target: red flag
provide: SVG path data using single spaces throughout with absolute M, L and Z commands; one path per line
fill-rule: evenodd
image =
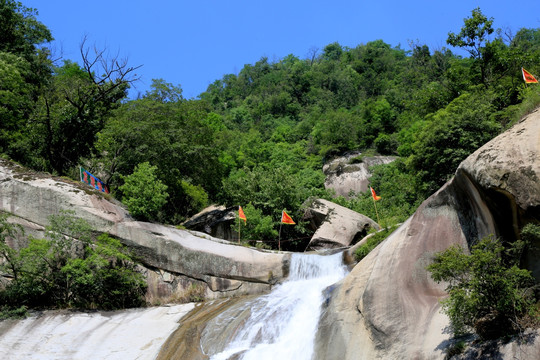
M 239 208 L 238 215 L 241 220 L 244 220 L 245 225 L 247 221 L 247 219 L 245 215 L 241 206 L 239 206 Z
M 538 81 L 533 75 L 523 68 L 522 67 L 522 72 L 524 81 L 527 83 L 538 83 Z
M 290 224 L 294 225 L 295 223 L 291 217 L 284 211 L 282 211 L 282 215 L 281 222 L 286 224 Z
M 381 199 L 381 197 L 376 195 L 375 190 L 371 187 L 370 186 L 371 193 L 374 200 L 377 201 Z

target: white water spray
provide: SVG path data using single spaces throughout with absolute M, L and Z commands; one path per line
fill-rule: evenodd
M 296 360 L 311 359 L 314 351 L 314 341 L 320 314 L 323 297 L 322 291 L 342 278 L 346 275 L 346 269 L 342 263 L 342 253 L 329 256 L 293 254 L 291 261 L 289 279 L 284 283 L 278 286 L 269 294 L 248 302 L 244 307 L 250 311 L 250 315 L 242 326 L 238 328 L 233 338 L 224 350 L 215 354 L 209 354 L 212 360 L 226 360 L 231 358 L 249 360 L 277 359 L 282 360 L 292 359 Z M 223 323 L 231 322 L 233 315 L 226 312 L 220 315 Z

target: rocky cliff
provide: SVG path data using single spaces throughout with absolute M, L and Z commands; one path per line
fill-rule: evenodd
M 0 209 L 11 214 L 11 221 L 20 223 L 28 233 L 39 236 L 48 222 L 48 217 L 63 210 L 72 210 L 77 217 L 85 219 L 97 232 L 107 233 L 118 238 L 132 249 L 146 268 L 145 272 L 149 283 L 148 301 L 158 303 L 181 298 L 194 284 L 203 290 L 205 298 L 215 298 L 243 294 L 261 293 L 267 290 L 280 279 L 287 275 L 289 255 L 255 250 L 226 242 L 201 233 L 182 230 L 173 227 L 150 223 L 134 221 L 124 209 L 111 198 L 89 188 L 84 184 L 32 172 L 8 161 L 0 159 Z
M 317 337 L 317 359 L 441 359 L 450 344 L 447 318 L 440 311 L 439 299 L 445 296 L 445 285 L 434 283 L 425 269 L 435 253 L 443 250 L 454 244 L 466 245 L 479 238 L 492 234 L 510 241 L 517 238 L 521 227 L 528 222 L 540 222 L 540 110 L 536 110 L 519 123 L 478 150 L 461 164 L 453 179 L 421 205 L 413 216 L 356 266 L 333 292 L 321 320 Z M 540 341 L 536 335 L 529 343 L 518 345 L 514 343 L 496 349 L 496 354 L 502 358 L 537 359 L 540 352 Z M 538 279 L 540 258 L 537 253 L 531 253 L 528 260 L 528 266 Z

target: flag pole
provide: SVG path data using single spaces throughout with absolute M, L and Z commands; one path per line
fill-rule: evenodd
M 238 218 L 239 225 L 238 226 L 238 242 L 240 245 L 241 233 L 241 220 L 242 219 Z
M 372 196 L 373 201 L 376 213 L 377 218 L 377 222 L 380 227 L 380 221 L 377 209 L 375 198 Z
M 278 252 L 280 252 L 280 240 L 281 234 L 282 222 L 280 222 L 279 234 L 278 241 Z

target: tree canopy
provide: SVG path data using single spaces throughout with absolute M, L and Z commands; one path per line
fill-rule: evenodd
M 49 29 L 35 19 L 36 11 L 11 0 L 1 0 L 0 5 L 0 102 L 0 152 L 29 167 L 76 178 L 81 164 L 103 180 L 119 200 L 129 203 L 133 197 L 127 185 L 132 177 L 149 178 L 162 185 L 164 203 L 139 216 L 177 225 L 210 203 L 245 206 L 265 225 L 257 231 L 248 221 L 246 232 L 269 240 L 277 227 L 280 213 L 285 208 L 299 219 L 303 203 L 310 197 L 328 198 L 370 216 L 369 194 L 358 194 L 348 199 L 336 199 L 324 186 L 323 163 L 335 156 L 350 150 L 399 156 L 397 163 L 375 168 L 372 182 L 388 201 L 380 204 L 382 214 L 392 222 L 402 221 L 412 213 L 417 205 L 452 176 L 458 164 L 474 150 L 509 126 L 540 102 L 539 92 L 524 86 L 520 72 L 522 65 L 534 74 L 540 74 L 540 29 L 520 29 L 513 35 L 508 31 L 493 28 L 494 21 L 478 8 L 473 10 L 460 29 L 449 29 L 447 44 L 468 51 L 469 57 L 458 56 L 449 48 L 432 49 L 419 42 L 409 44 L 409 50 L 387 44 L 380 38 L 350 48 L 334 42 L 302 59 L 292 54 L 273 62 L 264 56 L 253 64 L 247 64 L 236 74 L 224 74 L 195 99 L 184 99 L 181 85 L 168 83 L 165 79 L 154 79 L 150 90 L 136 99 L 127 99 L 127 89 L 137 78 L 127 60 L 109 57 L 106 50 L 88 46 L 86 39 L 81 43 L 79 60 L 53 61 L 45 45 L 53 38 Z M 301 224 L 284 235 L 293 239 L 305 238 L 306 227 Z M 153 176 L 141 175 L 139 166 L 148 163 Z

